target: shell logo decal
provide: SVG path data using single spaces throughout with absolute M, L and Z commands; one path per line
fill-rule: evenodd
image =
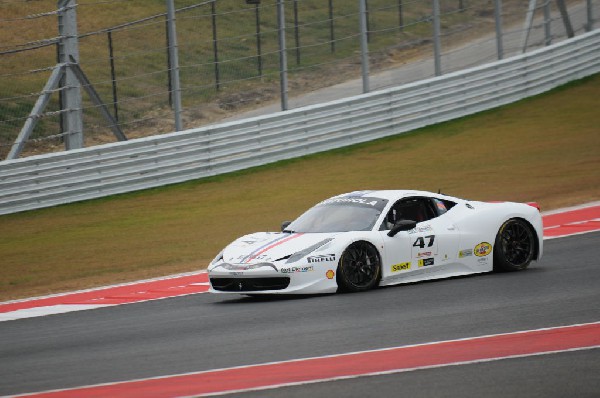
M 334 271 L 332 270 L 328 270 L 326 273 L 326 277 L 329 279 L 333 279 L 335 275 Z
M 488 256 L 492 251 L 492 247 L 491 243 L 483 242 L 475 246 L 474 253 L 477 257 L 481 257 Z

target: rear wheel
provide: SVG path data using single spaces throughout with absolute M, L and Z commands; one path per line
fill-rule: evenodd
M 521 270 L 527 268 L 533 259 L 535 254 L 535 235 L 531 226 L 523 220 L 519 219 L 510 219 L 503 224 L 499 230 L 495 241 L 494 254 L 494 270 L 499 271 L 512 271 Z
M 336 280 L 341 291 L 353 292 L 364 291 L 372 288 L 378 284 L 381 276 L 381 262 L 379 254 L 375 247 L 369 243 L 364 241 L 352 243 L 343 253 L 338 264 Z

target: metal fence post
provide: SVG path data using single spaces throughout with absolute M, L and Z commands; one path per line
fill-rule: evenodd
M 533 23 L 533 19 L 537 2 L 537 0 L 529 0 L 528 10 L 526 15 L 525 24 L 523 30 L 522 48 L 522 52 L 525 53 L 527 48 L 527 44 L 532 27 Z
M 165 29 L 166 47 L 167 65 L 168 95 L 169 107 L 173 110 L 173 97 L 172 92 L 173 94 L 172 81 L 173 83 L 172 74 L 172 70 L 170 50 L 170 41 L 169 24 L 168 17 L 166 17 L 165 22 Z
M 574 32 L 570 19 L 567 7 L 564 0 L 556 0 L 557 5 L 559 9 L 567 34 L 568 39 L 569 38 L 573 38 L 574 36 Z
M 367 37 L 367 41 L 369 44 L 371 39 L 370 28 L 370 23 L 369 12 L 370 14 L 369 7 L 369 0 L 365 0 L 365 13 L 366 29 Z
M 281 110 L 287 110 L 288 108 L 287 62 L 285 32 L 285 17 L 284 0 L 277 0 L 278 35 L 279 41 L 280 78 L 281 106 Z
M 592 4 L 592 0 L 587 0 L 586 2 L 587 22 L 585 26 L 585 30 L 588 32 L 592 30 L 593 30 L 593 17 Z
M 65 125 L 65 150 L 83 148 L 84 144 L 83 133 L 83 115 L 82 104 L 81 85 L 71 67 L 67 67 L 65 71 L 65 87 L 63 92 L 61 108 L 65 115 L 64 119 Z M 59 44 L 59 59 L 61 63 L 68 65 L 73 62 L 79 62 L 79 54 L 77 24 L 76 5 L 75 0 L 58 0 L 58 9 L 61 10 L 58 15 L 59 33 L 61 38 Z
M 363 93 L 367 93 L 370 91 L 369 82 L 369 58 L 367 36 L 368 35 L 367 28 L 367 21 L 366 0 L 359 0 L 359 17 L 360 37 L 361 59 L 362 75 L 362 79 Z
M 298 6 L 298 0 L 294 0 L 293 3 L 294 25 L 295 48 L 296 56 L 296 65 L 300 65 L 301 60 L 300 51 L 300 44 L 299 29 Z
M 178 51 L 175 20 L 175 15 L 174 0 L 166 0 L 168 29 L 169 35 L 169 57 L 172 70 L 171 71 L 171 80 L 173 89 L 171 94 L 173 101 L 175 125 L 175 130 L 178 131 L 182 130 L 181 111 L 181 95 L 179 74 Z
M 334 28 L 333 7 L 333 0 L 329 0 L 328 3 L 329 22 L 330 36 L 330 43 L 331 53 L 335 53 L 335 35 Z
M 118 110 L 118 106 L 117 87 L 115 67 L 113 49 L 112 32 L 109 30 L 107 33 L 108 40 L 109 56 L 110 64 L 111 80 L 112 84 L 113 106 L 115 120 L 119 121 Z
M 503 42 L 502 19 L 502 5 L 501 0 L 495 0 L 495 21 L 496 39 L 497 55 L 497 59 L 499 60 L 503 59 Z
M 256 40 L 257 56 L 257 60 L 258 74 L 261 78 L 263 76 L 262 65 L 262 58 L 261 39 L 260 16 L 260 8 L 259 4 L 255 4 L 255 11 L 256 33 Z
M 404 30 L 404 24 L 403 7 L 403 3 L 402 5 L 403 0 L 398 0 L 398 11 L 399 25 L 399 29 L 402 33 Z
M 544 14 L 544 26 L 545 40 L 545 44 L 546 46 L 550 45 L 552 41 L 551 32 L 551 19 L 550 0 L 546 0 L 543 10 Z
M 441 31 L 440 24 L 440 13 L 439 0 L 433 0 L 433 18 L 434 54 L 435 72 L 435 76 L 439 76 L 442 74 L 441 69 L 441 55 L 440 35 Z
M 216 90 L 219 91 L 220 89 L 220 74 L 218 54 L 217 26 L 216 25 L 216 2 L 213 0 L 211 3 L 211 13 L 212 35 L 213 52 L 214 62 L 215 78 Z

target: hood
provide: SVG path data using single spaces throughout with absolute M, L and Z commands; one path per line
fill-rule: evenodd
M 233 242 L 224 249 L 223 254 L 223 261 L 234 264 L 252 264 L 264 262 L 272 262 L 278 260 L 284 259 L 296 253 L 309 248 L 327 239 L 331 239 L 335 234 L 311 233 L 268 233 L 264 232 L 244 236 Z

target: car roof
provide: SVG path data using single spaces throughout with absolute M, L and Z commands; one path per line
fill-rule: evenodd
M 336 197 L 373 197 L 383 199 L 390 201 L 395 201 L 402 198 L 407 197 L 420 196 L 433 197 L 443 199 L 456 200 L 460 199 L 442 194 L 438 194 L 426 191 L 414 190 L 363 190 L 361 191 L 355 191 L 335 196 Z

